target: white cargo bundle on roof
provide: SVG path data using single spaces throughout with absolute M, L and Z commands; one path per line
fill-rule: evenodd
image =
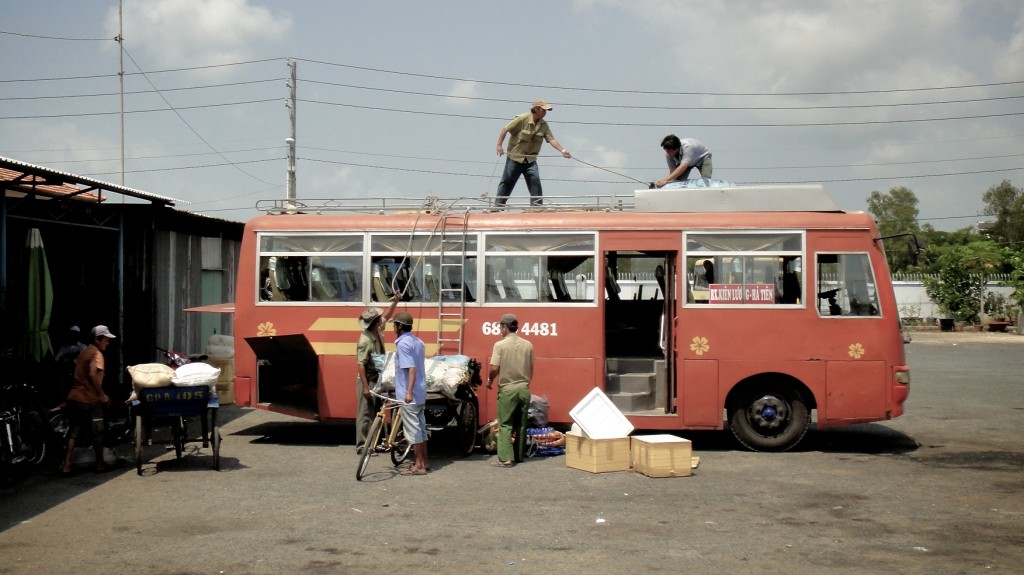
M 722 212 L 842 212 L 823 185 L 784 185 L 670 188 L 635 190 L 634 211 L 650 213 L 679 212 L 705 213 Z

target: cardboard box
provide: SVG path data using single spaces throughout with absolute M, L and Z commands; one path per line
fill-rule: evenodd
M 565 447 L 566 463 L 568 467 L 594 473 L 598 473 L 618 471 L 628 471 L 630 467 L 630 437 L 624 437 L 609 439 L 595 439 L 581 435 L 567 434 Z
M 692 455 L 692 445 L 689 440 L 666 434 L 665 435 L 631 436 L 631 448 L 632 466 L 635 471 L 650 477 L 685 477 L 691 475 L 693 462 Z

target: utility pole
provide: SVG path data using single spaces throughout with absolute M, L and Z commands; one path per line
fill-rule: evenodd
M 290 123 L 290 136 L 285 140 L 287 147 L 288 158 L 286 188 L 286 198 L 289 202 L 296 199 L 296 100 L 297 78 L 297 62 L 289 59 L 287 63 L 290 69 L 290 78 L 287 84 L 290 90 L 289 98 L 285 104 L 289 111 Z

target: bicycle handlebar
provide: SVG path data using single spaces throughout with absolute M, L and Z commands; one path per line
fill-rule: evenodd
M 369 389 L 370 394 L 378 398 L 390 403 L 394 403 L 398 405 L 410 405 L 403 401 L 396 398 L 391 397 L 387 395 L 383 395 L 376 392 L 372 389 Z

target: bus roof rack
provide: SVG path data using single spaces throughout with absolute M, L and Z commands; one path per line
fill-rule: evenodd
M 825 188 L 819 184 L 802 185 L 775 185 L 720 187 L 694 187 L 688 188 L 635 190 L 634 212 L 697 212 L 701 213 L 722 212 L 842 212 Z
M 544 196 L 542 206 L 529 205 L 529 196 L 511 198 L 506 206 L 497 205 L 495 196 L 482 195 L 473 197 L 441 198 L 431 195 L 421 198 L 372 197 L 317 199 L 287 199 L 259 200 L 255 208 L 268 214 L 315 214 L 330 213 L 383 214 L 414 213 L 439 214 L 455 211 L 481 213 L 504 211 L 542 212 L 591 211 L 680 212 L 710 213 L 715 212 L 843 212 L 822 185 L 766 185 L 762 186 L 701 187 L 637 190 L 630 195 Z
M 433 195 L 423 198 L 399 197 L 373 197 L 318 199 L 283 199 L 259 200 L 255 208 L 268 214 L 315 214 L 345 212 L 367 214 L 425 213 L 436 214 L 454 211 L 482 213 L 504 211 L 544 212 L 585 211 L 630 211 L 633 206 L 633 195 L 606 195 L 568 196 L 544 196 L 542 206 L 529 205 L 529 196 L 510 198 L 507 206 L 499 206 L 494 196 L 483 195 L 472 197 L 442 198 Z

